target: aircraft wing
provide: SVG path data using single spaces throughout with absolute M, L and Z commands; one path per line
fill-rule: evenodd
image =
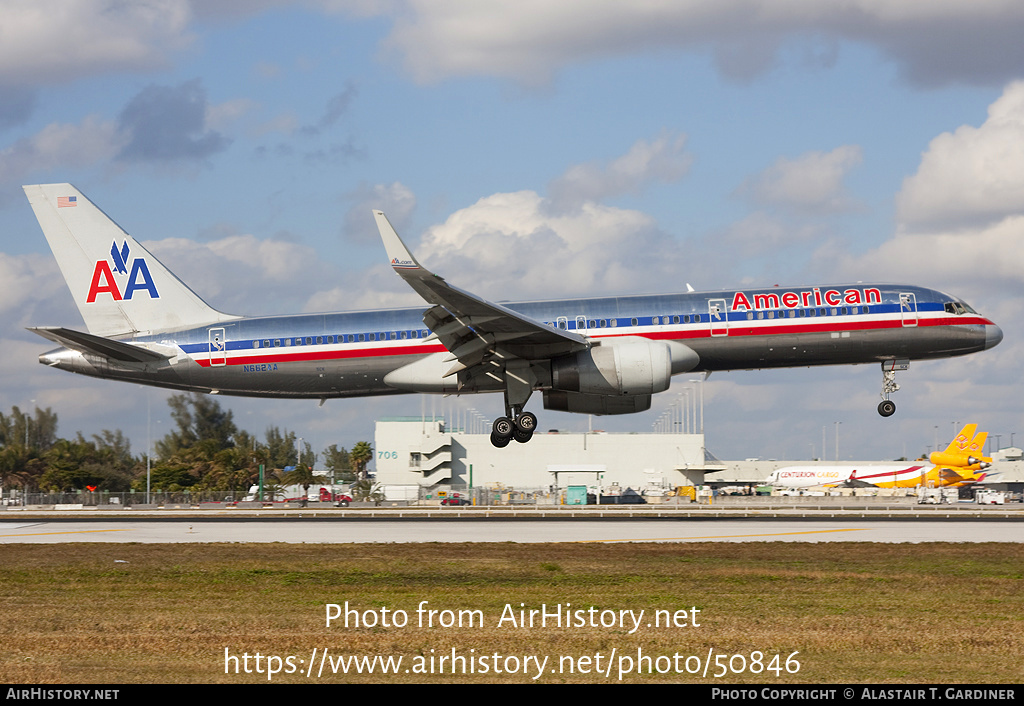
M 61 327 L 30 327 L 28 330 L 67 348 L 86 354 L 96 355 L 116 361 L 142 363 L 161 361 L 173 356 L 135 345 Z
M 878 486 L 872 483 L 854 478 L 850 478 L 840 483 L 835 485 L 835 487 L 854 488 L 873 488 Z
M 977 482 L 969 473 L 966 477 L 949 468 L 940 468 L 938 474 L 943 485 L 951 486 L 958 485 L 968 485 Z
M 452 354 L 450 361 L 459 361 L 448 371 L 448 375 L 479 365 L 489 358 L 507 359 L 511 357 L 529 360 L 548 359 L 588 348 L 590 344 L 587 338 L 576 333 L 547 325 L 451 285 L 419 264 L 381 211 L 373 212 L 392 267 L 424 300 L 433 305 L 424 315 L 424 323 Z

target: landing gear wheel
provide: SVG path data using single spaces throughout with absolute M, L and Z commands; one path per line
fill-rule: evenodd
M 490 435 L 490 440 L 493 446 L 497 448 L 503 448 L 509 445 L 512 437 L 504 437 L 498 436 L 492 431 Z
M 514 428 L 515 428 L 513 422 L 507 417 L 499 417 L 494 422 L 492 428 L 492 437 L 499 437 L 507 440 L 511 438 Z
M 533 435 L 533 431 L 524 431 L 517 427 L 514 431 L 512 437 L 514 440 L 520 443 L 527 443 L 531 439 Z
M 516 427 L 523 432 L 527 432 L 531 435 L 536 429 L 538 421 L 536 416 L 532 413 L 528 412 L 524 412 L 515 420 Z
M 896 404 L 890 400 L 883 400 L 878 406 L 878 413 L 883 417 L 887 417 L 891 416 L 896 412 Z

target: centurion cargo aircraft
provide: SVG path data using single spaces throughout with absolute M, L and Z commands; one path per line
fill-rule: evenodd
M 23 187 L 89 331 L 57 327 L 29 329 L 63 347 L 40 355 L 46 365 L 91 376 L 205 393 L 267 397 L 325 399 L 401 393 L 504 393 L 504 415 L 495 420 L 490 440 L 498 447 L 531 439 L 538 417 L 524 409 L 533 392 L 541 391 L 545 409 L 591 414 L 624 414 L 650 409 L 652 395 L 669 389 L 672 376 L 679 373 L 839 364 L 880 363 L 883 377 L 879 414 L 894 414 L 895 371 L 906 370 L 912 360 L 943 358 L 987 350 L 1002 340 L 1001 329 L 959 299 L 937 291 L 908 285 L 868 284 L 771 288 L 495 304 L 457 287 L 419 265 L 380 210 L 374 213 L 392 268 L 426 301 L 427 307 L 286 316 L 245 317 L 220 313 L 206 303 L 72 185 L 56 184 Z
M 777 469 L 770 474 L 764 483 L 782 488 L 804 488 L 817 486 L 832 487 L 877 487 L 882 488 L 927 486 L 932 487 L 954 486 L 959 487 L 979 482 L 989 475 L 992 459 L 982 455 L 987 432 L 976 433 L 977 424 L 967 424 L 944 451 L 937 451 L 930 454 L 931 468 L 919 463 L 915 464 L 858 466 L 854 465 L 828 466 L 793 466 Z

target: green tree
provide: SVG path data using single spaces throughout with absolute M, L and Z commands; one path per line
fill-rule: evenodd
M 10 444 L 0 449 L 0 483 L 4 488 L 19 487 L 23 489 L 27 489 L 38 485 L 38 480 L 45 468 L 45 464 L 36 451 L 27 448 L 22 444 Z
M 268 468 L 280 468 L 297 464 L 296 447 L 297 436 L 294 432 L 282 431 L 276 426 L 272 426 L 267 429 L 265 437 Z
M 156 442 L 156 451 L 159 458 L 168 459 L 183 450 L 188 449 L 202 442 L 213 442 L 205 447 L 217 451 L 234 446 L 234 437 L 238 430 L 233 421 L 233 413 L 229 410 L 223 410 L 217 400 L 210 396 L 198 393 L 172 395 L 168 400 L 172 417 L 177 424 L 177 429 L 171 431 L 163 439 Z
M 152 488 L 161 490 L 174 492 L 193 488 L 216 467 L 216 456 L 222 451 L 216 439 L 206 439 L 180 449 L 169 457 L 160 458 L 151 470 Z M 139 479 L 134 487 L 139 490 L 144 489 L 145 479 Z
M 260 459 L 262 458 L 262 450 L 257 453 L 239 446 L 221 450 L 215 454 L 207 471 L 194 487 L 198 490 L 229 491 L 234 492 L 247 490 L 258 479 Z
M 15 405 L 9 415 L 0 414 L 0 446 L 23 445 L 30 449 L 36 449 L 42 451 L 49 449 L 56 441 L 57 421 L 57 415 L 49 408 L 42 410 L 36 407 L 33 417 L 23 412 Z
M 94 441 L 88 441 L 79 433 L 75 440 L 60 439 L 42 456 L 46 466 L 39 479 L 39 486 L 45 490 L 61 491 L 80 490 L 92 485 L 102 490 L 117 491 L 127 490 L 130 486 L 132 469 L 134 462 L 130 455 L 120 457 L 111 446 L 100 446 Z M 120 433 L 104 432 L 116 438 Z
M 333 478 L 337 481 L 346 482 L 350 482 L 356 480 L 356 476 L 352 471 L 350 455 L 348 451 L 343 447 L 339 448 L 336 444 L 332 444 L 322 454 L 325 473 Z

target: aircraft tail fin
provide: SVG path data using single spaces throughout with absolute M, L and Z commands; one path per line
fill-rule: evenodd
M 238 318 L 217 311 L 209 306 L 132 237 L 70 184 L 48 184 L 23 187 L 68 286 L 90 333 L 104 337 L 161 331 L 209 324 Z
M 966 424 L 954 438 L 947 447 L 943 453 L 959 455 L 966 455 L 971 453 L 970 449 L 977 430 L 977 424 Z
M 984 447 L 988 433 L 986 432 L 980 432 L 972 439 L 970 455 L 975 456 L 981 456 L 984 452 Z

